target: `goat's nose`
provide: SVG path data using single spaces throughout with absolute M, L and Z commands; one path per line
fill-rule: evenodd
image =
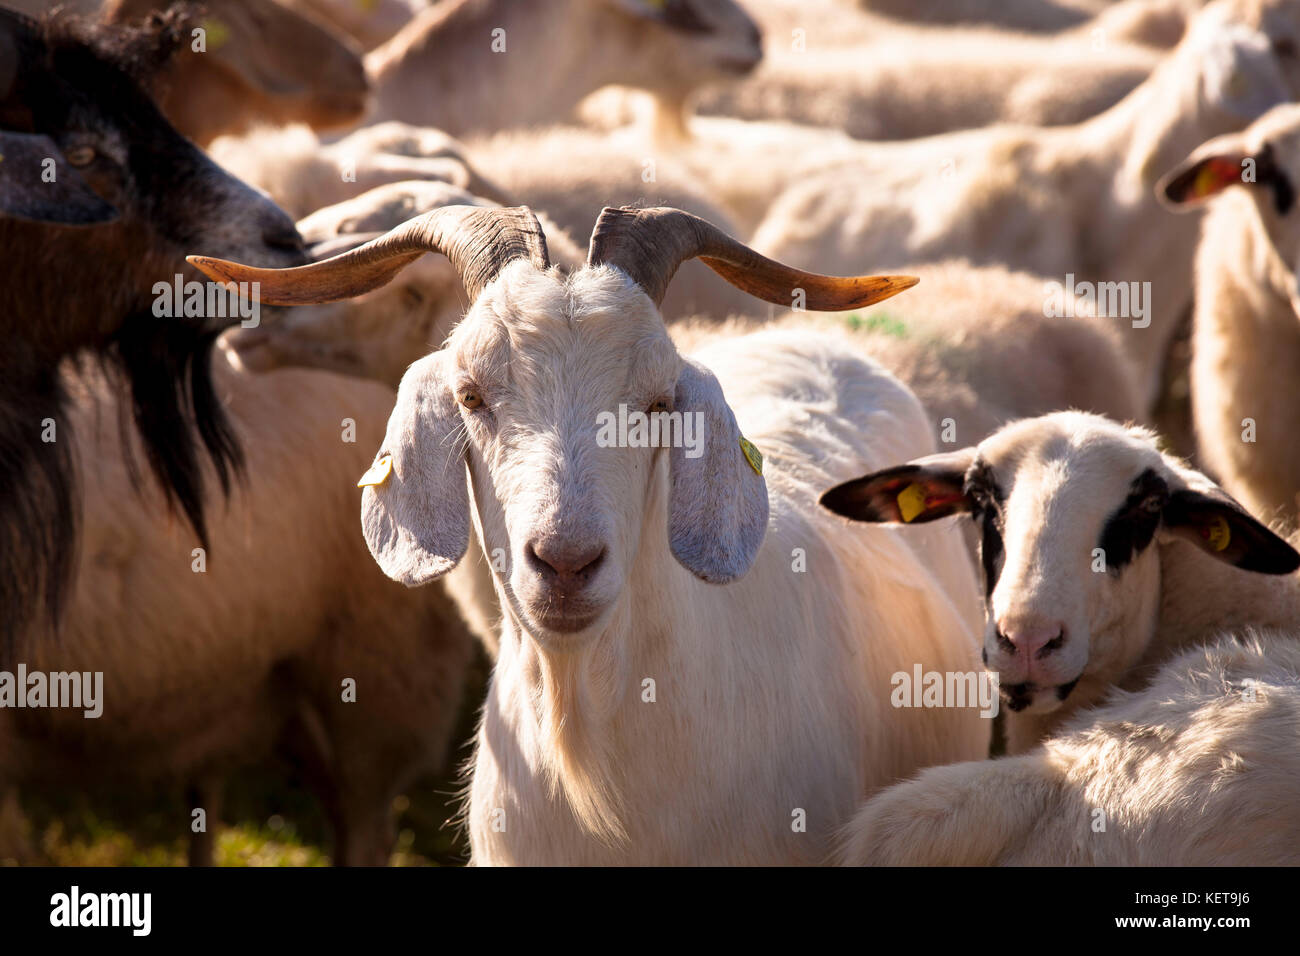
M 531 541 L 526 547 L 526 555 L 530 563 L 543 577 L 561 584 L 586 584 L 603 563 L 606 553 L 605 545 L 600 543 L 569 541 L 552 536 Z
M 1063 623 L 1059 621 L 1050 621 L 1041 619 L 1013 618 L 1005 618 L 998 622 L 997 634 L 999 646 L 1009 653 L 1019 653 L 1032 660 L 1045 658 L 1064 644 Z

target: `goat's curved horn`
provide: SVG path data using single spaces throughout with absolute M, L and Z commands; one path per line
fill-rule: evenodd
M 357 296 L 386 284 L 404 267 L 428 251 L 445 255 L 457 270 L 472 302 L 506 264 L 518 258 L 527 258 L 541 270 L 550 267 L 546 241 L 539 222 L 527 207 L 493 208 L 470 206 L 446 206 L 413 218 L 376 239 L 347 252 L 308 265 L 283 269 L 258 268 L 220 259 L 190 255 L 187 260 L 217 282 L 256 282 L 261 284 L 257 300 L 269 305 L 293 305 L 328 302 Z
M 788 306 L 795 300 L 795 289 L 804 290 L 806 308 L 818 311 L 840 311 L 864 306 L 886 299 L 918 283 L 918 278 L 907 276 L 872 276 L 834 277 L 805 272 L 766 258 L 703 219 L 674 208 L 604 208 L 591 237 L 588 260 L 590 266 L 610 264 L 626 272 L 657 305 L 661 303 L 672 277 L 683 262 L 697 257 L 732 285 L 765 301 Z

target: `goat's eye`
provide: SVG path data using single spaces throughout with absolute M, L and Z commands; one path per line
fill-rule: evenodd
M 80 146 L 72 149 L 66 152 L 65 157 L 70 165 L 77 167 L 84 167 L 90 165 L 95 159 L 97 154 L 94 148 L 89 146 Z
M 648 409 L 648 413 L 652 414 L 657 413 L 665 413 L 671 411 L 671 402 L 668 398 L 660 397 L 651 403 Z
M 1157 513 L 1161 512 L 1166 502 L 1166 495 L 1162 494 L 1153 494 L 1144 499 L 1140 507 L 1142 511 L 1149 513 Z
M 463 407 L 472 410 L 480 408 L 483 404 L 483 399 L 480 392 L 476 388 L 470 387 L 465 387 L 460 390 L 458 394 L 458 400 Z

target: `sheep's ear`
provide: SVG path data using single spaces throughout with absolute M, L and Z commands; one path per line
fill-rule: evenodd
M 66 160 L 53 140 L 45 135 L 0 131 L 0 216 L 37 222 L 66 225 L 90 225 L 110 222 L 118 217 L 117 210 L 98 195 Z
M 743 576 L 752 564 L 765 535 L 769 507 L 765 480 L 761 477 L 762 459 L 758 450 L 743 437 L 715 376 L 707 369 L 687 359 L 677 381 L 674 409 L 682 414 L 683 437 L 695 439 L 670 448 L 671 486 L 669 508 L 669 540 L 674 557 L 697 577 L 712 583 L 725 583 Z
M 1246 149 L 1239 136 L 1234 135 L 1214 140 L 1202 146 L 1158 183 L 1156 189 L 1157 197 L 1176 212 L 1195 207 L 1233 185 L 1268 187 L 1271 193 L 1278 214 L 1285 215 L 1293 208 L 1296 198 L 1295 185 L 1288 174 L 1277 161 L 1277 155 L 1271 143 L 1252 153 Z
M 384 441 L 373 466 L 362 478 L 362 527 L 369 549 L 382 570 L 391 578 L 411 587 L 427 583 L 452 570 L 466 552 L 469 534 L 468 498 L 463 448 L 458 437 L 461 423 L 458 409 L 448 384 L 445 353 L 437 352 L 413 364 L 403 377 Z
M 1176 211 L 1183 211 L 1198 206 L 1231 186 L 1245 183 L 1248 169 L 1254 171 L 1256 162 L 1242 150 L 1229 148 L 1225 144 L 1223 148 L 1207 152 L 1199 150 L 1160 180 L 1156 187 L 1157 198 Z
M 1199 473 L 1195 473 L 1198 487 L 1174 488 L 1162 513 L 1163 525 L 1166 530 L 1195 544 L 1208 554 L 1244 570 L 1269 574 L 1288 574 L 1300 567 L 1300 554 L 1287 542 L 1249 514 L 1241 505 Z
M 835 513 L 857 521 L 877 523 L 922 523 L 970 510 L 971 503 L 964 490 L 965 476 L 976 456 L 976 448 L 970 447 L 957 451 L 928 456 L 903 465 L 876 472 L 841 484 L 825 492 L 820 499 L 822 506 Z
M 1238 119 L 1249 122 L 1262 115 L 1274 106 L 1291 100 L 1290 91 L 1268 37 L 1260 32 L 1240 24 L 1215 25 L 1206 20 L 1201 26 L 1202 91 L 1208 104 Z

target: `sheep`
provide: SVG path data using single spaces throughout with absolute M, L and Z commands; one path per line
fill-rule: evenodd
M 474 483 L 474 531 L 485 554 L 500 546 L 504 561 L 492 569 L 505 617 L 473 762 L 468 814 L 473 863 L 821 863 L 856 800 L 919 765 L 987 753 L 988 724 L 972 710 L 941 708 L 902 715 L 887 704 L 889 675 L 914 664 L 958 673 L 973 664 L 974 575 L 957 537 L 943 532 L 924 543 L 889 535 L 844 534 L 806 505 L 817 481 L 898 447 L 933 448 L 916 398 L 843 338 L 776 329 L 718 343 L 686 361 L 673 349 L 657 306 L 678 264 L 696 255 L 730 281 L 768 300 L 786 301 L 795 285 L 807 292 L 810 308 L 845 310 L 896 293 L 911 282 L 897 277 L 838 279 L 798 272 L 766 260 L 705 222 L 673 209 L 605 210 L 592 236 L 587 266 L 566 278 L 550 268 L 541 227 L 527 210 L 446 206 L 353 251 L 296 271 L 259 270 L 201 256 L 192 261 L 217 280 L 259 281 L 264 302 L 329 301 L 376 288 L 425 250 L 444 252 L 458 269 L 474 304 L 444 347 L 408 370 L 362 500 L 363 529 L 384 572 L 410 586 L 445 575 L 466 551 L 471 519 L 462 467 Z M 701 422 L 703 445 L 611 451 L 598 433 L 598 413 L 619 405 Z M 804 559 L 818 572 L 791 588 L 779 583 Z M 768 486 L 759 454 L 739 431 L 737 417 L 767 453 Z
M 1300 763 L 1295 731 L 1300 722 L 1300 643 L 1293 629 L 1283 632 L 1236 632 L 1207 647 L 1183 651 L 1158 671 L 1148 689 L 1134 693 L 1116 691 L 1105 705 L 1085 712 L 1063 732 L 1023 756 L 933 768 L 872 798 L 846 829 L 839 861 L 851 865 L 972 865 L 1247 866 L 1300 864 L 1300 803 L 1294 798 Z
M 774 45 L 753 75 L 742 82 L 705 91 L 696 107 L 701 114 L 756 119 L 790 120 L 837 129 L 859 139 L 886 140 L 910 139 L 1001 122 L 1035 126 L 1077 124 L 1114 105 L 1148 77 L 1159 61 L 1160 51 L 1107 38 L 1101 46 L 1094 36 L 1043 38 L 991 32 L 973 33 L 967 29 L 902 31 L 895 29 L 865 45 L 808 48 L 806 39 L 794 50 Z
M 1072 714 L 1101 700 L 1114 685 L 1129 690 L 1148 679 L 1152 669 L 1178 651 L 1234 627 L 1289 628 L 1300 618 L 1299 554 L 1205 476 L 1158 450 L 1154 433 L 1082 412 L 1058 412 L 1009 424 L 975 446 L 898 465 L 831 488 L 820 499 L 826 508 L 856 521 L 921 524 L 952 514 L 967 514 L 979 529 L 986 588 L 985 664 L 1000 676 L 1001 692 L 1010 709 L 1006 725 L 1008 753 L 1022 753 L 1059 729 Z
M 219 138 L 210 146 L 213 158 L 239 178 L 267 191 L 285 211 L 300 218 L 319 209 L 349 200 L 374 187 L 388 183 L 419 179 L 448 183 L 494 201 L 509 202 L 502 190 L 475 169 L 463 144 L 439 130 L 393 121 L 366 127 L 326 145 L 306 127 L 260 128 L 245 136 Z
M 103 672 L 102 716 L 86 721 L 79 710 L 0 710 L 0 784 L 91 787 L 105 781 L 191 780 L 199 783 L 196 805 L 207 810 L 208 838 L 192 848 L 191 863 L 210 865 L 225 774 L 286 749 L 332 824 L 334 863 L 384 865 L 393 845 L 391 801 L 419 772 L 439 768 L 448 750 L 473 641 L 442 587 L 411 591 L 392 584 L 377 570 L 356 530 L 356 479 L 368 465 L 368 449 L 380 440 L 393 393 L 380 386 L 302 369 L 259 375 L 242 370 L 234 353 L 219 343 L 210 371 L 246 463 L 248 480 L 236 487 L 201 552 L 192 532 L 170 520 L 153 493 L 133 494 L 131 468 L 141 449 L 116 427 L 124 397 L 111 381 L 90 371 L 68 377 L 73 450 L 83 481 L 80 563 L 57 642 L 26 634 L 17 647 L 29 672 Z M 190 823 L 189 808 L 176 815 L 178 831 Z
M 365 63 L 375 94 L 369 121 L 397 120 L 436 127 L 456 136 L 565 121 L 586 95 L 607 84 L 624 83 L 674 100 L 707 83 L 728 80 L 749 72 L 762 57 L 761 36 L 753 21 L 731 0 L 532 0 L 527 4 L 500 0 L 449 0 L 425 10 L 385 44 L 367 54 Z
M 1300 366 L 1300 303 L 1296 275 L 1300 265 L 1300 229 L 1295 204 L 1300 178 L 1300 106 L 1276 107 L 1241 134 L 1220 137 L 1204 145 L 1166 177 L 1157 191 L 1177 209 L 1188 209 L 1215 197 L 1205 218 L 1197 251 L 1191 392 L 1197 442 L 1202 462 L 1253 512 L 1294 525 L 1300 515 L 1300 456 L 1293 430 L 1300 417 L 1300 399 L 1295 395 L 1294 370 Z
M 0 61 L 12 66 L 0 78 L 0 242 L 7 251 L 0 291 L 6 345 L 0 360 L 0 531 L 0 645 L 8 653 L 15 637 L 36 621 L 55 623 L 67 592 L 76 528 L 76 474 L 65 435 L 67 403 L 59 375 L 60 362 L 80 355 L 96 358 L 122 374 L 133 398 L 130 409 L 144 443 L 145 459 L 160 481 L 167 503 L 178 508 L 203 541 L 206 537 L 198 445 L 207 449 L 219 484 L 227 488 L 239 455 L 209 378 L 207 359 L 216 335 L 240 316 L 155 319 L 156 281 L 189 270 L 180 258 L 185 249 L 201 248 L 287 266 L 304 260 L 294 222 L 264 197 L 223 172 L 170 126 L 129 73 L 126 63 L 143 71 L 178 38 L 174 16 L 139 29 L 100 27 L 91 32 L 66 18 L 39 22 L 0 10 Z M 42 174 L 53 163 L 54 182 Z
M 1048 129 L 1001 127 L 893 144 L 862 144 L 856 154 L 837 154 L 822 163 L 806 162 L 791 172 L 788 186 L 751 238 L 754 246 L 772 257 L 806 267 L 814 263 L 834 271 L 863 258 L 898 265 L 964 256 L 979 264 L 997 262 L 1052 278 L 1067 288 L 1076 280 L 1095 283 L 1117 319 L 1129 321 L 1124 344 L 1136 367 L 1145 403 L 1154 405 L 1167 348 L 1191 299 L 1195 231 L 1160 207 L 1153 190 L 1155 179 L 1209 137 L 1233 131 L 1300 91 L 1300 62 L 1285 52 L 1300 43 L 1300 7 L 1280 0 L 1219 0 L 1198 14 L 1186 37 L 1145 83 L 1111 109 L 1079 126 Z
M 345 126 L 361 118 L 367 102 L 368 84 L 360 56 L 309 16 L 301 16 L 271 0 L 204 0 L 205 18 L 191 25 L 203 27 L 203 50 L 193 49 L 187 28 L 185 45 L 160 71 L 156 81 L 162 110 L 183 134 L 204 147 L 219 135 L 238 133 L 261 123 L 303 122 L 321 130 Z M 107 23 L 125 23 L 138 21 L 160 7 L 158 0 L 108 0 L 100 14 Z

